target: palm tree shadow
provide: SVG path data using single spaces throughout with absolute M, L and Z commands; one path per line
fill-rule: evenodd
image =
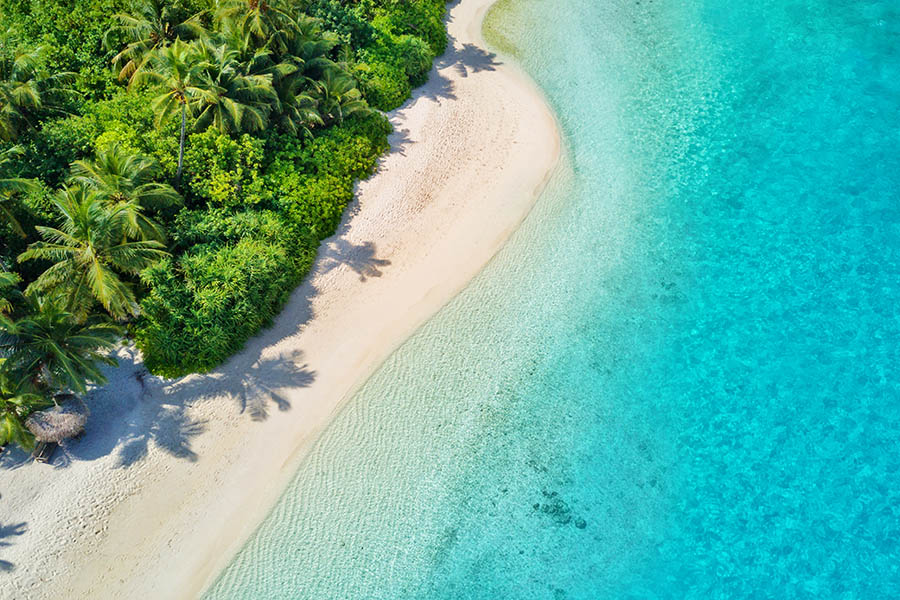
M 413 141 L 409 134 L 410 134 L 409 129 L 394 129 L 394 130 L 389 137 L 390 149 L 389 153 L 392 154 L 396 153 L 405 156 L 406 147 L 410 145 Z
M 22 536 L 27 530 L 27 523 L 23 522 L 18 524 L 6 525 L 0 525 L 0 547 L 7 547 L 13 545 L 5 539 L 15 536 Z M 15 565 L 8 561 L 0 559 L 0 572 L 9 572 L 15 570 Z
M 440 104 L 443 99 L 453 100 L 457 99 L 454 89 L 455 87 L 453 81 L 443 75 L 439 70 L 439 63 L 436 62 L 435 65 L 430 72 L 428 81 L 415 92 L 411 100 L 404 107 L 414 106 L 421 99 L 431 100 L 436 103 Z
M 206 421 L 192 419 L 187 415 L 185 404 L 177 402 L 154 402 L 148 402 L 148 410 L 144 414 L 150 418 L 129 422 L 118 449 L 118 467 L 128 467 L 147 456 L 151 442 L 156 446 L 172 456 L 196 462 L 198 456 L 191 447 L 191 440 L 205 431 Z
M 241 414 L 247 413 L 254 421 L 266 420 L 269 415 L 269 405 L 273 404 L 281 413 L 290 410 L 291 404 L 283 390 L 309 387 L 315 380 L 316 373 L 310 369 L 308 364 L 302 361 L 303 351 L 295 351 L 288 354 L 246 361 L 246 366 L 239 367 L 230 360 L 228 367 L 209 374 L 190 376 L 164 388 L 166 396 L 192 399 L 192 404 L 203 400 L 229 398 L 236 402 Z
M 30 454 L 24 450 L 17 446 L 7 446 L 0 454 L 0 468 L 7 470 L 12 470 L 20 468 L 29 463 Z
M 427 99 L 439 104 L 444 99 L 457 100 L 454 82 L 442 73 L 447 69 L 451 68 L 458 73 L 460 77 L 467 77 L 471 74 L 487 71 L 495 71 L 497 66 L 502 64 L 495 53 L 489 52 L 471 43 L 457 44 L 457 40 L 451 36 L 448 40 L 447 51 L 437 59 L 429 75 L 428 81 L 415 92 L 413 98 L 404 108 L 415 105 L 419 99 Z
M 497 58 L 496 54 L 485 50 L 471 43 L 465 43 L 458 47 L 456 45 L 456 40 L 451 38 L 452 47 L 438 62 L 439 68 L 453 67 L 460 77 L 467 77 L 472 73 L 477 73 L 485 71 L 495 71 L 497 66 L 502 64 Z
M 152 445 L 175 457 L 195 461 L 198 457 L 191 447 L 191 441 L 206 429 L 205 422 L 191 417 L 188 412 L 189 405 L 183 397 L 171 397 L 156 391 L 162 381 L 149 375 L 132 346 L 118 352 L 118 366 L 107 372 L 110 379 L 110 385 L 92 390 L 87 400 L 91 413 L 87 425 L 87 434 L 81 439 L 70 439 L 62 443 L 62 456 L 53 460 L 54 467 L 61 468 L 76 460 L 89 461 L 115 453 L 118 467 L 127 467 L 144 458 Z
M 376 258 L 376 245 L 370 241 L 359 244 L 354 244 L 343 237 L 336 237 L 325 244 L 319 249 L 320 273 L 326 273 L 343 265 L 347 266 L 358 274 L 360 281 L 365 281 L 369 278 L 376 277 L 381 277 L 383 273 L 381 269 L 391 264 L 390 260 Z
M 126 468 L 145 458 L 152 446 L 180 460 L 196 461 L 199 457 L 193 448 L 193 441 L 207 429 L 207 421 L 191 416 L 191 407 L 208 400 L 231 400 L 237 403 L 239 411 L 257 422 L 268 418 L 270 404 L 274 404 L 279 411 L 288 411 L 291 406 L 284 389 L 310 386 L 316 375 L 302 360 L 302 353 L 298 352 L 285 356 L 260 357 L 268 341 L 263 335 L 248 341 L 246 348 L 212 373 L 188 376 L 174 381 L 150 375 L 140 361 L 135 348 L 127 348 L 118 353 L 119 366 L 109 373 L 111 381 L 115 375 L 115 384 L 93 390 L 88 401 L 92 411 L 88 424 L 88 434 L 80 440 L 66 440 L 52 464 L 58 468 L 66 467 L 74 460 L 92 460 L 115 453 L 119 468 Z M 310 317 L 308 297 L 300 298 L 300 307 L 292 306 L 290 312 L 296 323 L 305 323 Z

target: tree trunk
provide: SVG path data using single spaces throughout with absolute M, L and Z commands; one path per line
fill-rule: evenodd
M 185 137 L 186 119 L 186 104 L 182 103 L 181 125 L 180 140 L 178 164 L 176 176 L 176 180 L 180 183 L 181 182 Z

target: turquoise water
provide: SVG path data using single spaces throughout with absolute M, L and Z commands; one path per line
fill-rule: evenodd
M 900 6 L 896 2 L 700 1 L 514 0 L 491 17 L 491 24 L 546 92 L 566 137 L 567 159 L 521 230 L 473 284 L 388 360 L 327 431 L 273 512 L 207 596 L 228 599 L 459 599 L 782 598 L 900 598 L 900 95 Z

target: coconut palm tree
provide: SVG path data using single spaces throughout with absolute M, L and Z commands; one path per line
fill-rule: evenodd
M 28 380 L 20 374 L 5 368 L 6 359 L 0 358 L 0 448 L 13 442 L 26 449 L 31 449 L 35 441 L 25 425 L 25 420 L 32 411 L 50 406 L 51 402 L 46 397 L 28 390 Z
M 58 294 L 67 298 L 65 309 L 83 318 L 96 300 L 114 317 L 121 318 L 139 314 L 139 308 L 130 285 L 120 278 L 120 274 L 135 274 L 167 255 L 162 244 L 154 240 L 128 241 L 129 210 L 135 210 L 134 206 L 127 208 L 120 206 L 107 207 L 98 195 L 81 187 L 65 187 L 55 196 L 54 203 L 62 218 L 60 229 L 37 226 L 43 241 L 32 243 L 18 258 L 19 262 L 35 259 L 49 260 L 54 263 L 29 286 L 25 293 L 41 293 Z
M 20 282 L 20 277 L 15 273 L 3 270 L 0 270 L 0 314 L 6 314 L 12 310 L 12 304 L 8 296 L 20 294 L 15 286 Z
M 340 123 L 346 118 L 354 114 L 363 114 L 371 111 L 356 86 L 356 81 L 348 74 L 338 69 L 332 68 L 325 70 L 320 80 L 316 84 L 310 95 L 316 102 L 318 111 L 325 124 Z
M 56 392 L 68 390 L 84 394 L 89 383 L 105 384 L 106 380 L 99 368 L 100 364 L 116 365 L 116 360 L 108 355 L 121 337 L 122 332 L 120 328 L 97 315 L 82 322 L 59 305 L 58 301 L 47 296 L 33 295 L 29 297 L 29 314 L 16 320 L 0 315 L 0 357 L 5 358 L 4 371 L 17 373 L 18 380 L 36 390 L 43 389 Z
M 25 233 L 13 213 L 12 207 L 14 202 L 13 194 L 18 193 L 29 193 L 39 189 L 38 185 L 34 180 L 18 178 L 0 178 L 0 215 L 18 235 L 25 237 Z M 0 172 L 3 172 L 6 165 L 12 162 L 14 158 L 21 156 L 23 152 L 20 146 L 14 146 L 0 152 Z
M 283 55 L 285 61 L 295 63 L 299 68 L 300 74 L 313 79 L 318 78 L 325 69 L 337 66 L 329 57 L 330 52 L 339 44 L 339 37 L 333 32 L 322 32 L 321 20 L 302 14 L 295 19 L 291 19 L 286 25 L 286 45 Z
M 120 13 L 113 16 L 118 25 L 108 31 L 104 38 L 104 45 L 109 49 L 117 38 L 127 40 L 125 47 L 112 59 L 113 67 L 117 72 L 120 80 L 129 80 L 146 65 L 153 53 L 179 39 L 191 39 L 205 34 L 198 15 L 189 16 L 180 8 L 165 0 L 144 0 L 137 3 L 133 14 Z
M 302 133 L 309 134 L 314 127 L 324 125 L 324 121 L 318 110 L 318 101 L 312 93 L 316 86 L 317 79 L 321 77 L 326 70 L 339 68 L 328 56 L 339 41 L 335 33 L 322 31 L 320 20 L 301 14 L 297 19 L 291 19 L 285 24 L 286 36 L 285 49 L 281 56 L 281 64 L 285 66 L 275 75 L 273 84 L 279 99 L 272 121 L 281 129 L 294 135 Z
M 260 47 L 267 44 L 279 52 L 283 46 L 285 34 L 284 24 L 290 20 L 288 7 L 278 0 L 216 0 L 213 12 L 216 24 L 220 30 L 237 29 L 254 38 Z
M 203 51 L 203 61 L 206 68 L 207 84 L 204 90 L 194 96 L 193 101 L 196 114 L 195 128 L 201 130 L 211 126 L 223 132 L 249 132 L 262 130 L 268 122 L 268 114 L 272 106 L 278 102 L 278 97 L 272 85 L 273 75 L 269 73 L 261 74 L 246 74 L 243 70 L 243 66 L 237 59 L 238 53 L 224 44 L 214 45 L 205 43 Z
M 79 160 L 72 164 L 70 182 L 92 191 L 110 208 L 120 207 L 125 211 L 127 224 L 126 235 L 141 239 L 154 239 L 164 243 L 165 237 L 162 227 L 143 213 L 146 209 L 154 210 L 183 203 L 182 197 L 171 185 L 154 182 L 160 167 L 152 158 L 127 150 L 116 143 L 100 150 L 93 161 Z
M 312 135 L 312 129 L 317 126 L 323 126 L 324 122 L 317 108 L 317 100 L 307 91 L 309 84 L 305 78 L 299 77 L 284 77 L 276 83 L 275 88 L 278 98 L 277 112 L 273 118 L 275 125 L 280 129 L 293 135 Z
M 45 73 L 41 70 L 42 57 L 46 50 L 42 45 L 33 49 L 16 48 L 13 52 L 4 47 L 14 42 L 6 39 L 0 47 L 0 140 L 13 141 L 26 129 L 35 127 L 41 115 L 50 112 L 61 113 L 63 101 L 73 93 L 65 87 L 74 77 L 74 73 L 60 72 L 51 74 Z
M 176 39 L 174 43 L 153 53 L 147 65 L 136 73 L 132 80 L 133 84 L 149 83 L 162 92 L 152 102 L 152 107 L 156 115 L 156 124 L 158 128 L 179 111 L 181 116 L 181 125 L 178 163 L 176 179 L 180 181 L 182 173 L 187 114 L 191 107 L 191 100 L 203 94 L 211 94 L 211 83 L 205 73 L 206 66 L 194 45 Z

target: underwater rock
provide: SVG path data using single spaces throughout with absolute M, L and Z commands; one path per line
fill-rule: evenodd
M 556 491 L 549 492 L 543 489 L 542 494 L 546 501 L 542 503 L 536 503 L 532 505 L 533 509 L 549 517 L 558 525 L 566 525 L 573 522 L 576 527 L 580 529 L 585 529 L 587 524 L 584 519 L 573 514 L 572 510 L 566 502 L 559 497 Z
M 550 492 L 544 491 L 543 495 L 550 502 L 546 502 L 541 505 L 541 512 L 549 516 L 559 525 L 567 525 L 572 519 L 571 510 L 567 503 L 558 497 L 557 492 Z

